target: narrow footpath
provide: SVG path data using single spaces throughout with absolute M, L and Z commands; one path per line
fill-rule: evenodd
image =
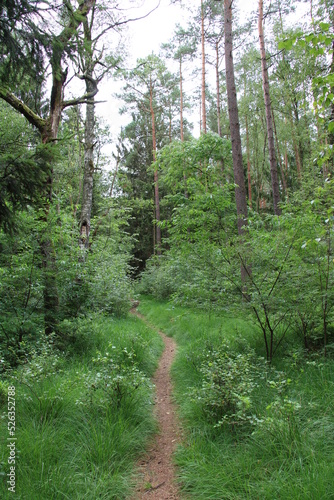
M 147 452 L 138 463 L 139 472 L 142 477 L 141 481 L 132 500 L 179 500 L 180 496 L 178 490 L 175 480 L 175 468 L 172 461 L 172 456 L 180 437 L 180 431 L 177 419 L 175 405 L 172 400 L 172 385 L 170 373 L 170 369 L 176 352 L 176 344 L 174 340 L 166 336 L 163 332 L 159 332 L 165 344 L 165 348 L 159 362 L 159 365 L 152 380 L 156 389 L 155 410 L 155 414 L 158 421 L 159 431 L 150 445 Z M 146 322 L 146 319 L 138 312 L 132 308 L 132 313 L 141 319 Z

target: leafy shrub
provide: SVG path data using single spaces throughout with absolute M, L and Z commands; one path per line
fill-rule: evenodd
M 259 376 L 259 366 L 255 361 L 255 355 L 253 351 L 246 353 L 238 353 L 230 350 L 228 344 L 224 343 L 220 348 L 211 350 L 206 354 L 206 358 L 200 368 L 203 378 L 202 386 L 193 390 L 192 395 L 193 400 L 198 401 L 202 408 L 203 413 L 205 414 L 209 421 L 214 423 L 217 428 L 225 424 L 235 425 L 239 425 L 251 422 L 255 419 L 252 415 L 252 401 L 251 397 L 254 389 L 258 384 L 257 379 Z
M 100 311 L 120 317 L 125 316 L 130 308 L 130 299 L 132 295 L 132 286 L 130 278 L 127 274 L 128 268 L 126 255 L 113 255 L 112 257 L 104 251 L 99 252 L 97 248 L 97 253 L 91 261 L 92 270 L 92 274 L 90 278 L 90 290 L 88 304 L 91 310 Z
M 103 354 L 98 351 L 95 358 L 93 358 L 94 368 L 92 374 L 87 374 L 85 378 L 85 383 L 87 391 L 84 400 L 77 400 L 77 404 L 86 404 L 87 400 L 92 404 L 95 404 L 104 409 L 113 406 L 119 409 L 123 403 L 127 403 L 131 404 L 139 398 L 145 397 L 143 390 L 148 389 L 152 390 L 152 385 L 148 377 L 137 368 L 136 356 L 135 352 L 126 348 L 118 349 L 114 345 L 109 344 L 108 351 Z
M 61 351 L 66 352 L 67 356 L 81 356 L 95 351 L 101 342 L 103 334 L 98 326 L 98 322 L 101 318 L 101 314 L 95 313 L 90 313 L 89 316 L 83 318 L 79 317 L 70 319 L 65 319 L 59 324 L 58 329 L 57 336 L 54 341 L 56 347 Z
M 140 293 L 152 295 L 158 299 L 168 299 L 177 289 L 175 282 L 175 268 L 172 261 L 161 256 L 157 257 L 154 257 L 147 261 L 146 266 L 146 270 L 142 273 L 140 282 L 137 286 L 137 291 Z
M 303 413 L 305 418 L 306 409 L 301 403 L 298 397 L 293 391 L 293 382 L 284 371 L 271 370 L 266 384 L 271 394 L 271 401 L 263 410 L 262 418 L 258 420 L 258 425 L 252 434 L 252 438 L 259 448 L 265 450 L 266 454 L 270 450 L 271 455 L 278 457 L 282 460 L 291 460 L 308 454 L 309 450 L 304 451 L 304 443 L 308 441 L 302 436 L 305 431 L 305 425 L 303 425 Z
M 29 383 L 34 383 L 48 378 L 52 378 L 55 372 L 59 372 L 66 361 L 54 344 L 55 335 L 50 335 L 50 336 L 39 339 L 30 351 L 30 357 L 29 362 L 25 365 L 20 373 L 20 379 Z

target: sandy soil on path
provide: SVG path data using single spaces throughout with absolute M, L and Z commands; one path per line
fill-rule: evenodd
M 164 333 L 159 331 L 159 333 L 163 339 L 165 344 L 165 348 L 159 362 L 159 365 L 152 381 L 155 385 L 156 389 L 155 412 L 159 427 L 159 432 L 151 443 L 145 456 L 142 457 L 138 463 L 138 469 L 142 477 L 141 481 L 132 500 L 179 500 L 180 498 L 177 487 L 175 483 L 175 468 L 172 462 L 172 455 L 180 438 L 180 430 L 176 415 L 175 405 L 172 400 L 172 384 L 170 374 L 170 368 L 176 352 L 176 342 L 171 338 L 167 337 Z M 141 319 L 145 321 L 144 317 L 134 309 L 130 311 Z

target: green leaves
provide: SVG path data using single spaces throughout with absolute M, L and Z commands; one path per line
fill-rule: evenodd
M 286 50 L 291 50 L 293 46 L 296 41 L 296 37 L 292 37 L 283 41 L 279 42 L 278 47 L 281 50 L 285 49 Z M 304 46 L 306 43 L 304 39 L 304 41 Z
M 194 402 L 197 402 L 208 421 L 216 427 L 220 427 L 227 424 L 232 426 L 249 424 L 254 420 L 252 398 L 252 393 L 257 386 L 257 378 L 259 377 L 260 367 L 256 360 L 253 350 L 246 353 L 238 353 L 231 349 L 225 341 L 221 346 L 217 349 L 213 349 L 209 346 L 203 351 L 202 356 L 203 360 L 199 370 L 202 377 L 202 384 L 200 388 L 191 389 L 190 396 Z

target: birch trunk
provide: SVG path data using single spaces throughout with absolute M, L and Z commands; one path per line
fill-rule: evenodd
M 287 188 L 287 184 L 284 169 L 282 164 L 280 151 L 278 137 L 276 126 L 275 119 L 273 111 L 272 112 L 272 116 L 274 131 L 276 143 L 277 152 L 278 158 L 278 162 L 280 169 L 283 186 L 283 187 L 287 202 L 289 201 L 288 191 Z
M 83 192 L 81 213 L 80 226 L 80 238 L 82 247 L 88 249 L 91 224 L 91 214 L 93 198 L 93 186 L 94 164 L 94 147 L 95 137 L 94 133 L 95 117 L 95 107 L 94 102 L 86 103 L 85 137 L 84 152 L 84 169 Z M 95 86 L 92 81 L 92 71 L 89 71 L 90 75 L 86 75 L 86 90 L 88 94 L 93 91 Z M 90 101 L 94 101 L 93 97 Z

